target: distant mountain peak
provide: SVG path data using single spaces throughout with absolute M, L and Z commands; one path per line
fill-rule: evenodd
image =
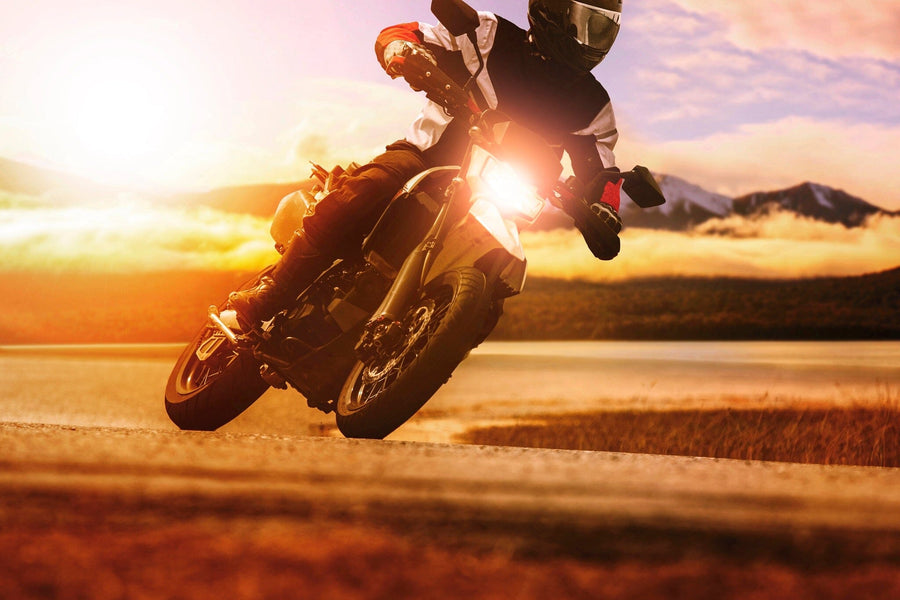
M 893 214 L 848 193 L 822 184 L 808 181 L 780 190 L 764 192 L 756 192 L 735 198 L 711 192 L 678 177 L 666 174 L 656 174 L 655 177 L 666 199 L 666 204 L 658 208 L 643 210 L 627 200 L 623 201 L 621 213 L 626 226 L 675 230 L 688 230 L 710 219 L 739 215 L 751 218 L 770 212 L 774 209 L 792 212 L 808 218 L 831 223 L 840 223 L 848 227 L 857 227 L 862 225 L 868 217 L 877 214 Z
M 731 197 L 711 192 L 676 176 L 658 173 L 655 177 L 666 200 L 665 205 L 652 209 L 641 209 L 628 200 L 623 201 L 621 214 L 626 226 L 682 230 L 689 229 L 712 218 L 720 218 L 728 216 L 733 210 Z
M 41 196 L 53 192 L 55 201 L 62 201 L 71 202 L 86 198 L 95 198 L 115 192 L 115 187 L 97 183 L 85 178 L 65 172 L 10 159 L 0 157 L 0 191 L 4 191 L 31 196 Z
M 724 195 L 711 192 L 676 176 L 662 174 L 657 179 L 670 207 L 686 202 L 717 216 L 725 216 L 732 211 L 732 198 Z M 662 210 L 666 213 L 666 205 L 663 205 Z
M 806 182 L 781 190 L 766 192 L 756 192 L 734 199 L 734 212 L 741 215 L 751 216 L 775 207 L 797 213 L 814 219 L 831 223 L 840 223 L 848 227 L 856 227 L 862 225 L 867 218 L 875 214 L 887 212 L 878 207 L 838 189 L 811 182 Z

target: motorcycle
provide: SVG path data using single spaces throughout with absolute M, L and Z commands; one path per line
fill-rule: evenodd
M 208 319 L 177 360 L 166 386 L 165 405 L 170 419 L 182 429 L 215 430 L 238 416 L 270 387 L 295 389 L 315 408 L 335 415 L 337 427 L 345 437 L 382 439 L 411 418 L 450 377 L 457 365 L 489 335 L 501 315 L 504 300 L 522 292 L 527 262 L 518 232 L 536 220 L 549 201 L 559 206 L 580 202 L 571 179 L 562 183 L 559 157 L 544 139 L 495 110 L 481 110 L 469 92 L 485 63 L 479 53 L 479 68 L 462 87 L 422 55 L 413 51 L 405 57 L 400 71 L 409 84 L 457 118 L 466 119 L 470 126 L 468 146 L 460 164 L 431 168 L 410 179 L 393 198 L 358 251 L 336 259 L 295 301 L 259 328 L 244 332 L 226 302 L 208 309 Z M 272 235 L 280 252 L 307 211 L 341 182 L 345 169 L 314 166 L 312 184 L 282 199 L 273 220 Z M 478 17 L 474 10 L 459 0 L 434 0 L 431 10 L 455 36 L 467 35 L 474 44 Z M 665 201 L 650 173 L 642 166 L 631 171 L 610 173 L 611 180 L 623 178 L 625 192 L 641 207 L 658 206 Z M 245 285 L 252 288 L 271 267 Z M 592 208 L 582 201 L 580 210 L 590 214 Z

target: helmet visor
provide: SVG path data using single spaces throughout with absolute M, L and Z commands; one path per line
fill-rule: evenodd
M 581 44 L 605 53 L 609 51 L 618 33 L 621 16 L 620 12 L 601 8 L 573 0 L 568 8 L 567 15 L 569 31 L 573 33 L 573 37 Z

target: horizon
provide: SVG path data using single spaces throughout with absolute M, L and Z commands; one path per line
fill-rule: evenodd
M 86 185 L 92 188 L 105 188 L 116 194 L 138 194 L 150 198 L 163 195 L 170 196 L 216 193 L 235 189 L 287 185 L 301 182 L 307 176 L 300 176 L 295 179 L 269 180 L 229 184 L 211 187 L 163 187 L 153 186 L 143 189 L 138 186 L 129 187 L 125 184 L 111 184 L 92 179 L 76 172 L 58 169 L 54 166 L 26 160 L 16 160 L 0 155 L 0 161 L 6 161 L 39 171 L 38 176 L 71 178 L 77 184 Z M 857 194 L 852 190 L 830 185 L 825 181 L 799 180 L 776 189 L 757 189 L 738 195 L 722 194 L 709 189 L 676 173 L 660 172 L 653 171 L 653 175 L 659 181 L 665 178 L 674 178 L 701 189 L 702 191 L 735 199 L 745 196 L 785 191 L 808 185 L 821 186 L 845 193 L 888 213 L 900 212 L 900 209 L 892 210 Z M 64 192 L 68 189 L 58 186 L 48 185 L 43 193 L 52 192 Z M 0 192 L 5 191 L 0 187 Z

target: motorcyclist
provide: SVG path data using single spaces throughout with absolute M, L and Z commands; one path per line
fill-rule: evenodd
M 477 40 L 486 63 L 473 91 L 479 106 L 499 109 L 569 155 L 575 176 L 575 199 L 560 207 L 571 216 L 595 256 L 606 261 L 618 255 L 621 221 L 618 215 L 621 180 L 616 174 L 613 151 L 618 135 L 609 96 L 590 71 L 602 61 L 618 35 L 622 0 L 530 0 L 528 6 L 528 32 L 491 12 L 478 12 Z M 339 256 L 358 247 L 392 197 L 411 176 L 436 165 L 458 164 L 466 148 L 468 124 L 452 118 L 438 105 L 429 101 L 411 126 L 405 138 L 387 146 L 385 152 L 366 165 L 356 169 L 308 213 L 274 269 L 256 287 L 231 294 L 229 302 L 244 327 L 254 327 L 275 315 Z M 454 37 L 444 26 L 413 22 L 384 28 L 374 45 L 380 65 L 393 77 L 400 76 L 399 65 L 413 49 L 423 52 L 462 86 L 479 66 L 471 41 L 467 36 Z

